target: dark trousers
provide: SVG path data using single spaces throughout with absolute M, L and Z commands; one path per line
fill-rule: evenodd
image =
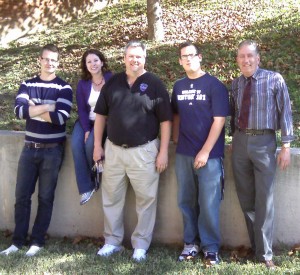
M 272 251 L 274 211 L 273 195 L 274 187 L 274 179 L 276 168 L 276 141 L 275 134 L 271 134 L 252 136 L 247 135 L 241 132 L 236 131 L 233 138 L 233 147 L 232 160 L 233 170 L 236 186 L 238 196 L 241 207 L 244 214 L 251 244 L 256 253 L 256 257 L 260 260 L 268 260 L 272 259 Z
M 49 226 L 52 214 L 54 197 L 58 176 L 59 170 L 62 164 L 64 149 L 63 145 L 59 145 L 53 148 L 49 148 L 37 149 L 24 147 L 21 154 L 18 165 L 17 180 L 15 195 L 16 199 L 15 208 L 15 228 L 13 236 L 13 244 L 18 247 L 20 247 L 25 244 L 29 227 L 31 208 L 31 198 L 33 193 L 34 193 L 37 180 L 38 180 L 38 206 L 37 213 L 32 230 L 31 239 L 30 243 L 39 246 L 43 246 L 45 242 L 45 235 Z

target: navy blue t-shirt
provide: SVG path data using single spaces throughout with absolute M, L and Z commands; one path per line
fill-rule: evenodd
M 229 100 L 228 91 L 225 85 L 216 78 L 206 73 L 206 74 L 196 79 L 190 79 L 186 77 L 179 80 L 174 84 L 171 103 L 174 114 L 179 114 L 180 119 L 178 143 L 176 151 L 177 153 L 195 157 L 203 146 L 209 134 L 213 121 L 213 117 L 225 117 L 229 115 Z M 224 127 L 215 145 L 210 153 L 209 158 L 224 157 L 225 127 Z

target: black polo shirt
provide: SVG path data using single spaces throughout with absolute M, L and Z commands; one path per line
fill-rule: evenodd
M 127 77 L 125 71 L 114 75 L 103 87 L 95 108 L 94 112 L 108 117 L 107 126 L 107 131 L 108 137 L 114 144 L 119 145 L 125 144 L 132 147 L 144 144 L 156 138 L 159 132 L 160 123 L 165 121 L 172 120 L 172 114 L 169 95 L 163 82 L 152 73 L 147 72 L 137 78 L 131 88 L 127 82 Z

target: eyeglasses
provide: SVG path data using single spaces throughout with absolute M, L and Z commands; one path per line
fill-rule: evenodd
M 199 55 L 197 53 L 195 54 L 181 55 L 181 59 L 184 60 L 188 60 L 189 58 L 192 59 L 197 56 Z
M 47 63 L 50 63 L 51 60 L 51 63 L 57 63 L 58 61 L 58 60 L 46 58 L 41 57 L 41 61 L 42 60 Z

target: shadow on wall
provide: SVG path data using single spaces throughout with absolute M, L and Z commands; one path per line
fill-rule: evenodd
M 70 21 L 71 19 L 80 17 L 87 12 L 101 9 L 110 4 L 118 3 L 118 0 L 70 0 L 64 1 L 50 0 L 0 0 L 0 33 L 1 41 L 0 46 L 5 47 L 9 43 L 26 35 L 46 30 L 48 26 L 52 26 L 58 23 Z

